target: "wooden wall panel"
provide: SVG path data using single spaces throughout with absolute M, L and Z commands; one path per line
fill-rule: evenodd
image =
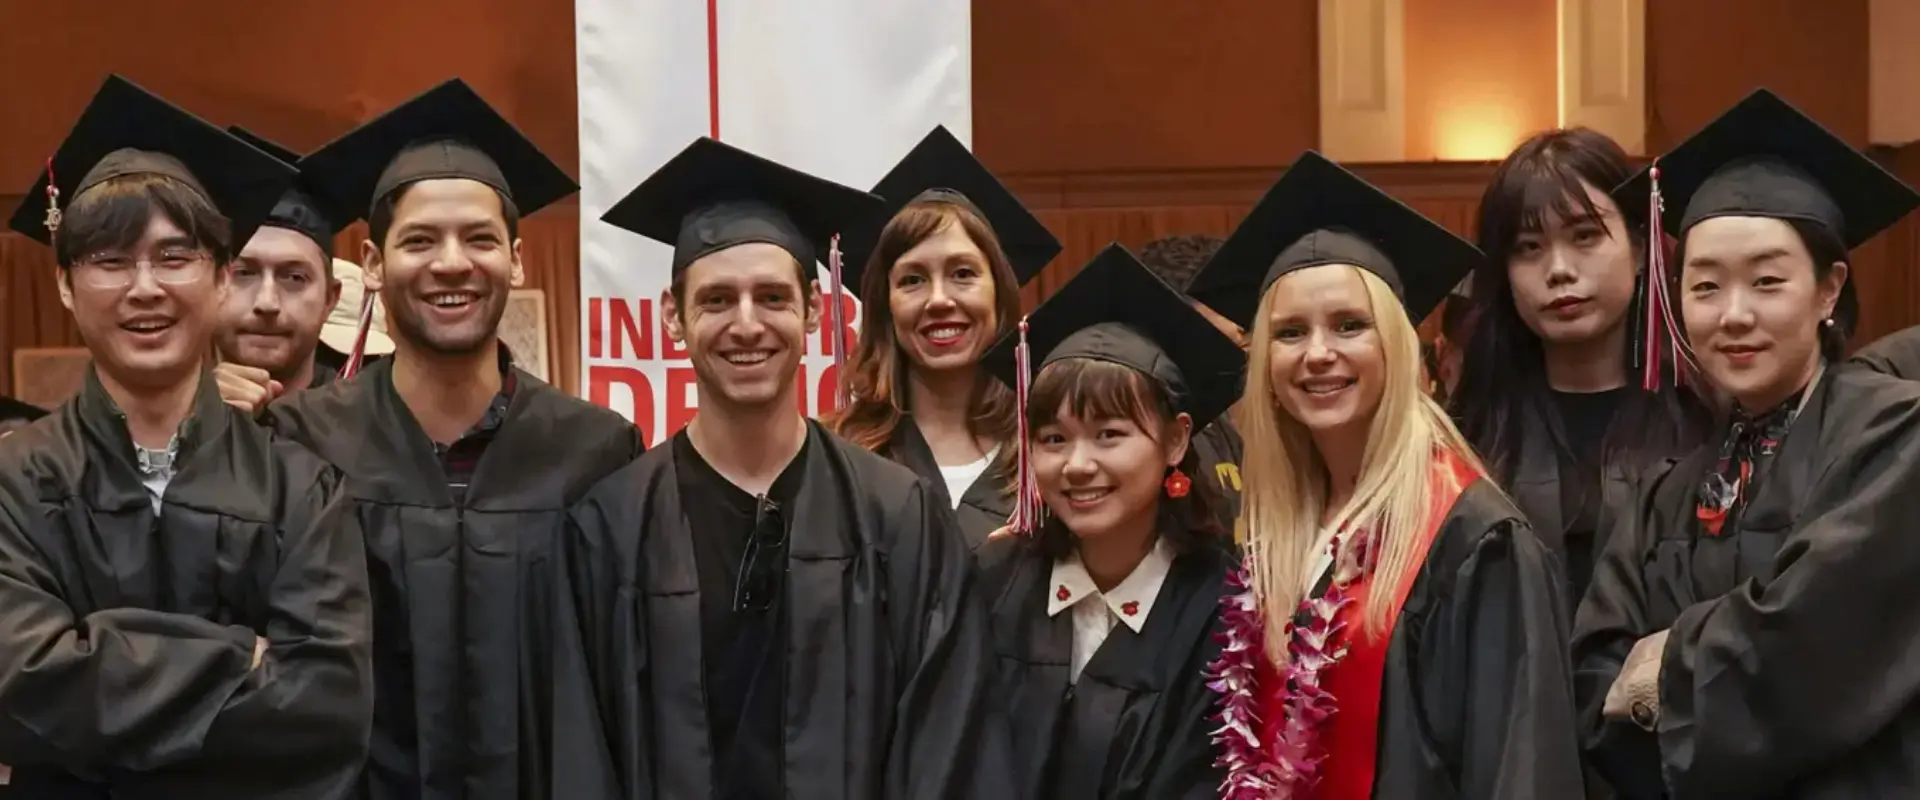
M 984 161 L 1003 174 L 1228 168 L 1285 163 L 1318 141 L 1317 0 L 1209 0 L 1200 3 L 1159 0 L 973 0 L 974 144 Z
M 1869 136 L 1869 0 L 1810 2 L 1799 0 L 1660 0 L 1646 3 L 1648 119 L 1648 153 L 1668 150 L 1756 87 L 1768 86 L 1857 146 L 1866 146 Z
M 1029 204 L 1062 242 L 1063 250 L 1022 293 L 1029 310 L 1065 283 L 1102 248 L 1114 241 L 1136 250 L 1155 237 L 1184 234 L 1228 235 L 1280 174 L 1278 168 L 1188 173 L 1059 176 L 1010 180 L 1008 185 Z M 1484 162 L 1350 165 L 1358 174 L 1459 234 L 1471 238 L 1480 191 L 1491 175 L 1493 164 Z

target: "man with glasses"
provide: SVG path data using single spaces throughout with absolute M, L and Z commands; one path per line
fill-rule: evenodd
M 592 686 L 594 706 L 576 711 L 584 730 L 568 768 L 593 780 L 580 795 L 601 798 L 1003 798 L 1012 795 L 1003 724 L 988 698 L 990 665 L 983 610 L 971 593 L 969 553 L 950 510 L 913 472 L 832 435 L 796 411 L 797 371 L 806 338 L 820 327 L 821 299 L 814 272 L 835 233 L 880 210 L 880 198 L 784 167 L 710 139 L 701 138 L 606 213 L 604 220 L 672 246 L 671 285 L 659 302 L 668 335 L 685 345 L 696 375 L 698 416 L 672 440 L 599 484 L 575 510 L 563 554 L 572 586 L 561 622 L 584 639 L 566 673 Z
M 324 384 L 332 378 L 332 371 L 317 368 L 316 354 L 323 326 L 341 297 L 341 284 L 333 273 L 333 240 L 351 214 L 335 210 L 304 175 L 296 186 L 280 198 L 236 258 L 221 305 L 215 343 L 223 362 L 215 372 L 225 394 L 235 395 L 237 406 L 253 411 L 284 393 Z M 230 133 L 290 165 L 297 165 L 298 154 L 239 128 L 228 128 Z
M 341 476 L 312 453 L 274 436 L 222 402 L 204 363 L 231 241 L 245 241 L 295 174 L 284 163 L 115 76 L 100 90 L 10 223 L 12 228 L 53 247 L 59 267 L 59 292 L 94 360 L 79 395 L 52 413 L 0 440 L 0 760 L 12 766 L 7 797 L 341 798 L 349 795 L 361 770 L 372 713 L 369 601 L 361 530 L 340 487 Z
M 596 481 L 631 461 L 641 448 L 637 430 L 620 415 L 570 396 L 515 367 L 497 332 L 510 291 L 523 278 L 519 220 L 576 190 L 571 179 L 466 84 L 454 79 L 409 101 L 305 157 L 300 165 L 334 204 L 367 212 L 370 237 L 361 250 L 366 288 L 384 299 L 396 353 L 344 381 L 297 393 L 266 406 L 269 424 L 311 446 L 345 471 L 366 536 L 375 606 L 374 665 L 378 698 L 364 790 L 367 800 L 575 800 L 601 797 L 575 787 L 576 776 L 555 765 L 567 757 L 574 729 L 554 720 L 572 688 L 556 678 L 550 661 L 571 633 L 552 622 L 556 578 L 553 552 L 567 506 Z

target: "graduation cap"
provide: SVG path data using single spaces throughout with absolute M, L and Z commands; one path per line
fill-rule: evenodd
M 394 191 L 415 182 L 434 179 L 468 179 L 487 185 L 511 200 L 521 215 L 529 215 L 578 190 L 570 177 L 461 79 L 452 79 L 396 107 L 306 156 L 299 165 L 331 201 L 362 215 Z
M 58 203 L 70 204 L 89 189 L 115 178 L 136 175 L 159 175 L 178 180 L 201 194 L 229 220 L 233 248 L 244 244 L 296 177 L 296 169 L 263 151 L 119 76 L 111 75 L 96 93 L 8 223 L 13 230 L 50 246 L 59 222 Z
M 1029 281 L 1061 251 L 1062 245 L 1048 230 L 945 126 L 937 126 L 880 180 L 871 191 L 885 202 L 883 211 L 842 234 L 845 284 L 856 288 L 884 227 L 908 205 L 925 201 L 948 202 L 968 209 L 991 225 L 1020 285 Z
M 311 179 L 303 174 L 292 187 L 277 201 L 262 224 L 266 226 L 284 228 L 303 234 L 318 244 L 328 260 L 333 257 L 335 236 L 358 216 L 326 198 L 325 193 L 315 188 Z M 297 167 L 301 157 L 295 152 L 238 126 L 229 126 L 228 132 L 287 164 Z M 236 242 L 236 251 L 244 246 L 246 242 Z
M 1817 222 L 1835 233 L 1850 251 L 1920 206 L 1920 193 L 1772 92 L 1761 88 L 1754 92 L 1611 193 L 1621 207 L 1645 207 L 1655 182 L 1652 170 L 1657 167 L 1663 229 L 1677 237 L 1704 219 L 1723 216 L 1748 216 Z
M 1049 363 L 1070 358 L 1087 358 L 1126 365 L 1154 377 L 1166 387 L 1176 412 L 1190 414 L 1196 433 L 1234 404 L 1241 394 L 1245 354 L 1175 290 L 1142 265 L 1125 247 L 1112 243 L 1025 319 L 1034 375 Z M 1017 331 L 1002 338 L 983 358 L 983 364 L 1010 387 L 1019 386 L 1015 354 L 1021 336 Z
M 676 276 L 701 257 L 742 244 L 759 243 L 773 244 L 792 255 L 809 275 L 816 274 L 818 260 L 827 255 L 832 238 L 878 214 L 882 204 L 877 196 L 802 172 L 705 136 L 689 145 L 604 213 L 601 220 L 674 247 L 670 271 Z
M 1301 269 L 1332 264 L 1352 265 L 1369 271 L 1386 282 L 1401 299 L 1410 318 L 1417 324 L 1484 258 L 1480 251 L 1468 242 L 1316 152 L 1308 151 L 1273 185 L 1192 282 L 1187 292 L 1248 331 L 1268 290 L 1282 276 Z

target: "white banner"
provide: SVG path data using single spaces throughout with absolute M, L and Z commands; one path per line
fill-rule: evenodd
M 871 186 L 935 125 L 944 124 L 964 141 L 971 142 L 969 0 L 575 0 L 581 171 L 581 383 L 586 399 L 621 412 L 641 425 L 651 447 L 690 421 L 696 404 L 693 371 L 683 349 L 668 339 L 658 313 L 658 300 L 668 285 L 670 248 L 599 221 L 600 214 L 698 136 L 709 135 L 790 166 L 863 189 Z M 832 399 L 832 338 L 823 321 L 821 334 L 809 340 L 802 370 L 801 411 L 813 416 Z M 857 310 L 849 310 L 846 342 L 857 328 Z

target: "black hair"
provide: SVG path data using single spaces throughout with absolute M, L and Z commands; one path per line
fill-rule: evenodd
M 374 205 L 368 217 L 369 238 L 379 248 L 385 249 L 398 203 L 417 183 L 408 183 L 397 188 L 379 199 Z M 518 228 L 520 220 L 520 213 L 515 203 L 505 194 L 489 186 L 500 200 L 504 224 L 510 241 L 518 238 Z
M 119 176 L 104 181 L 77 194 L 62 212 L 61 224 L 52 239 L 57 263 L 65 269 L 87 255 L 104 250 L 123 250 L 134 246 L 144 237 L 155 213 L 163 216 L 186 234 L 196 247 L 211 252 L 215 265 L 229 264 L 233 251 L 230 245 L 231 223 L 203 193 L 175 177 L 145 173 Z
M 1141 249 L 1139 258 L 1143 265 L 1177 291 L 1186 292 L 1194 277 L 1214 255 L 1225 241 L 1219 237 L 1200 235 L 1179 235 L 1159 238 L 1148 242 Z
M 1036 376 L 1030 391 L 1027 411 L 1029 432 L 1054 423 L 1056 413 L 1063 408 L 1081 420 L 1104 419 L 1129 419 L 1158 441 L 1167 432 L 1167 425 L 1178 416 L 1163 383 L 1129 366 L 1086 358 L 1067 358 L 1045 366 Z M 1199 471 L 1195 442 L 1200 430 L 1191 430 L 1188 448 L 1179 463 L 1166 471 L 1170 476 L 1174 468 L 1188 476 L 1191 488 L 1183 498 L 1164 497 L 1159 504 L 1156 532 L 1179 553 L 1187 553 L 1206 541 L 1231 538 L 1222 531 L 1213 510 L 1224 505 L 1211 481 Z M 1049 517 L 1035 536 L 1041 551 L 1054 560 L 1065 559 L 1077 546 L 1077 537 L 1056 517 Z
M 1526 140 L 1501 163 L 1479 202 L 1477 243 L 1488 259 L 1472 276 L 1471 292 L 1476 310 L 1464 342 L 1461 373 L 1448 405 L 1463 435 L 1480 454 L 1499 483 L 1510 484 L 1522 448 L 1529 412 L 1543 419 L 1556 451 L 1569 463 L 1577 463 L 1558 412 L 1551 401 L 1544 344 L 1518 314 L 1507 267 L 1520 236 L 1545 230 L 1549 216 L 1562 222 L 1603 217 L 1586 187 L 1607 190 L 1624 182 L 1633 174 L 1625 151 L 1609 137 L 1587 128 L 1547 130 Z M 1642 345 L 1637 322 L 1645 312 L 1647 270 L 1638 268 L 1635 299 L 1626 311 L 1624 344 L 1630 391 L 1602 439 L 1602 461 L 1637 466 L 1686 451 L 1701 442 L 1713 424 L 1710 407 L 1689 387 L 1667 379 L 1652 393 L 1632 385 Z M 1621 219 L 1634 251 L 1644 258 L 1646 237 L 1644 214 L 1622 209 Z M 1668 375 L 1685 366 L 1663 363 L 1659 369 Z

